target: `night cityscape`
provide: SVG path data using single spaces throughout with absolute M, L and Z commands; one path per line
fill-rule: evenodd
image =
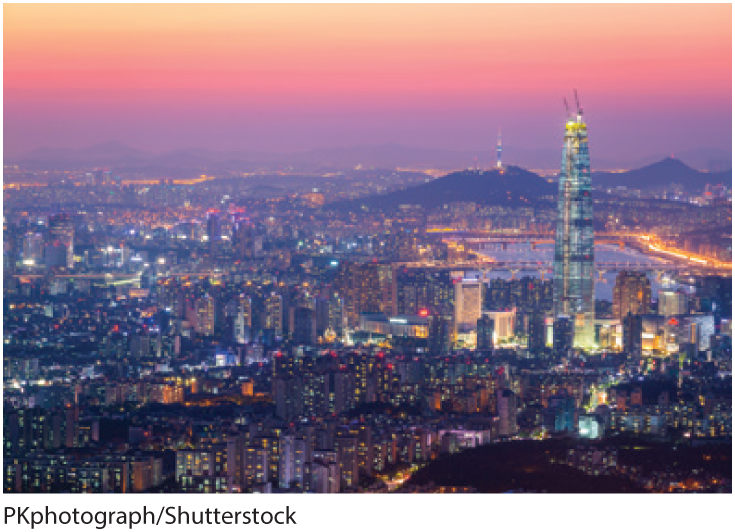
M 607 15 L 582 11 L 591 43 L 571 72 L 555 77 L 536 64 L 530 77 L 500 61 L 481 22 L 445 19 L 446 13 L 491 13 L 509 27 L 491 30 L 509 44 L 520 42 L 514 6 L 338 6 L 340 20 L 353 20 L 350 9 L 364 10 L 352 33 L 325 20 L 306 31 L 300 19 L 332 8 L 307 6 L 5 6 L 3 229 L 3 493 L 732 493 L 732 322 L 731 5 L 638 7 L 637 21 L 669 9 L 672 20 L 650 48 L 647 33 L 630 22 L 630 48 L 620 57 L 653 57 L 663 66 L 651 69 L 610 56 L 610 74 L 590 65 L 618 45 L 595 37 Z M 61 29 L 57 47 L 53 21 L 92 8 L 88 21 Z M 537 49 L 519 46 L 506 61 L 532 66 Z M 671 68 L 665 60 L 690 43 L 696 51 Z M 548 36 L 549 57 L 569 44 Z M 368 37 L 379 26 L 386 32 L 384 43 Z M 509 89 L 493 74 L 506 67 Z M 276 30 L 285 9 L 294 11 Z

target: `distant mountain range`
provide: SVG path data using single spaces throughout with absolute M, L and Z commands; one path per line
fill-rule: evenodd
M 326 207 L 342 211 L 360 211 L 369 210 L 392 211 L 399 209 L 403 205 L 419 205 L 426 208 L 434 208 L 454 202 L 472 202 L 482 205 L 500 205 L 512 207 L 535 206 L 540 202 L 546 202 L 549 197 L 556 194 L 556 185 L 533 173 L 519 167 L 511 166 L 501 171 L 496 169 L 488 171 L 466 170 L 452 173 L 421 185 L 404 189 L 386 194 L 371 196 L 332 204 Z
M 354 167 L 358 165 L 383 168 L 414 167 L 453 169 L 473 167 L 476 159 L 481 167 L 491 167 L 495 161 L 494 149 L 475 151 L 459 151 L 411 147 L 394 144 L 386 144 L 277 153 L 273 152 L 241 151 L 215 151 L 199 148 L 181 149 L 161 154 L 157 154 L 133 148 L 117 142 L 108 142 L 82 149 L 41 148 L 21 156 L 6 158 L 5 164 L 18 164 L 33 170 L 48 170 L 92 167 L 96 166 L 113 167 L 145 166 L 150 167 L 197 167 L 214 169 L 235 165 L 266 166 Z M 554 169 L 559 166 L 560 149 L 547 149 L 529 150 L 510 145 L 503 147 L 504 162 L 529 168 Z M 698 149 L 676 154 L 679 159 L 696 168 L 725 170 L 731 168 L 731 153 L 714 149 Z M 623 161 L 615 161 L 596 158 L 593 153 L 593 169 L 633 168 L 649 164 L 662 159 L 664 155 L 655 155 L 642 159 Z
M 394 211 L 404 205 L 419 205 L 425 208 L 435 208 L 454 202 L 472 202 L 482 205 L 499 205 L 511 207 L 534 206 L 548 202 L 549 198 L 557 195 L 557 185 L 534 173 L 516 166 L 510 166 L 501 171 L 496 169 L 488 171 L 467 170 L 451 173 L 427 183 L 386 194 L 370 196 L 348 201 L 337 202 L 327 207 L 338 210 L 355 212 L 369 210 Z M 642 190 L 666 186 L 674 183 L 681 184 L 688 192 L 701 193 L 706 184 L 732 183 L 732 171 L 712 173 L 701 172 L 691 168 L 678 159 L 668 158 L 656 163 L 634 170 L 619 173 L 597 172 L 592 175 L 593 187 L 614 188 L 620 186 Z M 599 190 L 594 195 L 599 198 L 608 194 Z
M 592 176 L 593 185 L 603 187 L 623 187 L 642 190 L 668 186 L 674 183 L 682 185 L 685 190 L 694 193 L 701 192 L 708 183 L 712 185 L 723 183 L 732 186 L 732 170 L 717 172 L 701 172 L 690 167 L 680 160 L 672 158 L 666 158 L 655 163 L 637 169 L 619 173 L 601 172 L 594 172 Z

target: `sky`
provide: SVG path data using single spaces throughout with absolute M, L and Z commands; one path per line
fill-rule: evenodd
M 386 143 L 461 150 L 486 149 L 494 144 L 500 126 L 506 143 L 531 150 L 561 146 L 565 113 L 562 98 L 577 88 L 588 120 L 592 156 L 632 158 L 703 147 L 731 150 L 732 141 L 731 4 L 565 4 L 561 5 L 485 4 L 320 5 L 158 4 L 7 4 L 3 5 L 4 156 L 15 156 L 40 147 L 80 148 L 112 140 L 152 152 L 195 147 L 222 150 L 285 151 Z

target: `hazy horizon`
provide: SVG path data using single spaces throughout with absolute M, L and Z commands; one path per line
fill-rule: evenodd
M 506 144 L 529 150 L 555 149 L 561 145 L 565 115 L 562 99 L 577 88 L 589 125 L 593 159 L 631 160 L 701 148 L 731 151 L 731 5 L 545 5 L 454 5 L 12 5 L 4 7 L 4 158 L 19 156 L 41 147 L 81 149 L 111 140 L 155 154 L 188 147 L 228 151 L 288 152 L 388 144 L 457 151 L 492 151 L 500 127 Z
M 481 168 L 493 168 L 497 162 L 495 146 L 479 150 L 456 150 L 389 143 L 318 147 L 310 150 L 271 151 L 261 150 L 237 150 L 227 151 L 197 147 L 182 147 L 166 151 L 154 151 L 115 140 L 110 140 L 79 148 L 44 146 L 19 155 L 5 154 L 4 159 L 5 164 L 27 164 L 41 168 L 72 166 L 133 166 L 137 164 L 185 167 L 200 164 L 214 168 L 224 163 L 238 163 L 272 166 L 312 167 L 316 164 L 344 168 L 362 165 L 368 168 L 431 167 L 450 171 L 477 166 Z M 593 171 L 616 171 L 642 168 L 672 157 L 695 169 L 706 171 L 720 171 L 732 168 L 732 151 L 702 147 L 675 153 L 650 153 L 644 157 L 621 159 L 607 159 L 603 157 L 593 157 Z M 550 172 L 557 170 L 560 147 L 533 150 L 503 144 L 503 160 L 506 165 L 519 166 L 533 171 Z

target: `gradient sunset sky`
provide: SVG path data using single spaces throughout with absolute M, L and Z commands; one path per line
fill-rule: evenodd
M 529 149 L 554 148 L 561 144 L 564 116 L 562 98 L 577 87 L 588 118 L 593 157 L 637 157 L 703 147 L 731 150 L 732 107 L 731 8 L 730 4 L 574 5 L 445 5 L 423 4 L 385 5 L 261 5 L 133 4 L 121 5 L 5 4 L 4 15 L 4 149 L 9 157 L 43 146 L 80 148 L 111 140 L 154 152 L 180 148 L 282 151 L 393 142 L 412 146 L 471 150 L 488 149 L 501 125 L 506 143 Z

